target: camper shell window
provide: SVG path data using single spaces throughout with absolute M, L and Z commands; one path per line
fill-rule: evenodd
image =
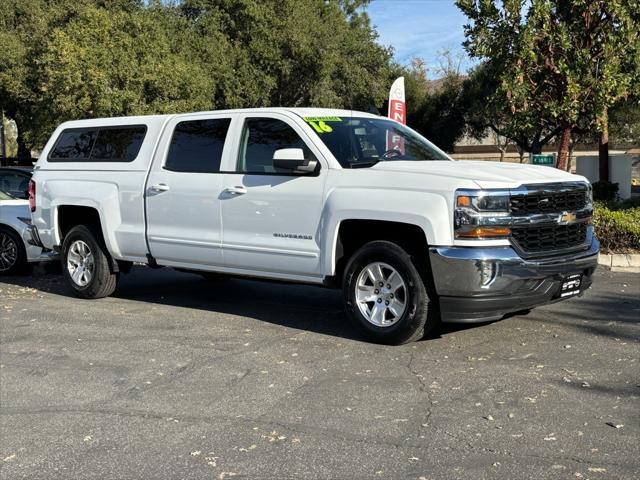
M 95 127 L 64 129 L 61 133 L 48 158 L 49 162 L 132 162 L 137 157 L 146 134 L 147 128 L 144 124 L 128 126 Z

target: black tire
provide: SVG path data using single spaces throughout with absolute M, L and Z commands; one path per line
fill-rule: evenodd
M 29 265 L 27 261 L 26 249 L 23 241 L 17 232 L 11 228 L 2 226 L 0 226 L 0 254 L 2 254 L 3 247 L 12 249 L 11 256 L 15 259 L 10 262 L 8 257 L 4 258 L 0 262 L 0 275 L 14 275 L 27 273 Z
M 353 255 L 346 266 L 343 278 L 343 295 L 347 311 L 353 322 L 367 338 L 377 343 L 396 345 L 412 342 L 421 338 L 437 325 L 436 307 L 432 308 L 431 315 L 429 309 L 430 299 L 423 279 L 411 256 L 397 244 L 387 241 L 374 241 L 366 244 Z M 388 326 L 378 326 L 370 322 L 359 309 L 356 299 L 357 280 L 361 272 L 369 265 L 377 262 L 381 262 L 393 268 L 402 278 L 406 287 L 404 302 L 406 306 L 396 323 Z
M 111 272 L 110 263 L 110 257 L 99 228 L 92 225 L 80 225 L 71 229 L 64 239 L 62 249 L 62 267 L 63 275 L 74 292 L 77 297 L 88 299 L 96 299 L 106 297 L 112 294 L 116 290 L 119 274 Z M 93 270 L 92 277 L 86 285 L 82 286 L 76 283 L 71 277 L 67 264 L 70 247 L 78 240 L 83 241 L 88 247 L 93 257 Z

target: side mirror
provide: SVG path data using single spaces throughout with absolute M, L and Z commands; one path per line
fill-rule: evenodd
M 299 148 L 288 148 L 284 149 L 279 149 L 274 152 L 273 159 L 273 167 L 276 169 L 285 170 L 294 173 L 305 174 L 314 172 L 317 165 L 317 160 L 313 159 L 305 159 L 303 149 Z

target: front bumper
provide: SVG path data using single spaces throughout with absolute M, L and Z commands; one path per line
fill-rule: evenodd
M 430 247 L 430 258 L 436 291 L 439 296 L 441 319 L 446 322 L 479 322 L 499 319 L 510 313 L 563 300 L 560 294 L 562 280 L 570 274 L 583 274 L 580 295 L 592 284 L 592 276 L 596 268 L 599 248 L 599 241 L 593 236 L 587 249 L 573 254 L 539 259 L 523 259 L 512 247 Z

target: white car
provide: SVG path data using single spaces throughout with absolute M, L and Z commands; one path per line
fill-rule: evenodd
M 43 248 L 30 243 L 31 236 L 29 230 L 31 223 L 31 214 L 28 200 L 17 199 L 5 192 L 0 190 L 0 275 L 7 275 L 27 272 L 27 268 L 30 263 L 52 260 L 56 257 L 51 252 L 43 251 Z
M 209 275 L 213 272 L 330 286 L 342 288 L 347 312 L 356 325 L 373 341 L 397 344 L 417 339 L 441 321 L 475 322 L 499 319 L 507 314 L 580 295 L 590 286 L 599 248 L 590 223 L 592 211 L 591 187 L 586 179 L 551 167 L 476 161 L 456 161 L 413 130 L 390 119 L 355 111 L 319 109 L 269 108 L 71 121 L 58 126 L 40 155 L 30 187 L 33 233 L 46 248 L 63 252 L 63 272 L 76 295 L 89 299 L 111 295 L 119 278 L 136 261 Z

